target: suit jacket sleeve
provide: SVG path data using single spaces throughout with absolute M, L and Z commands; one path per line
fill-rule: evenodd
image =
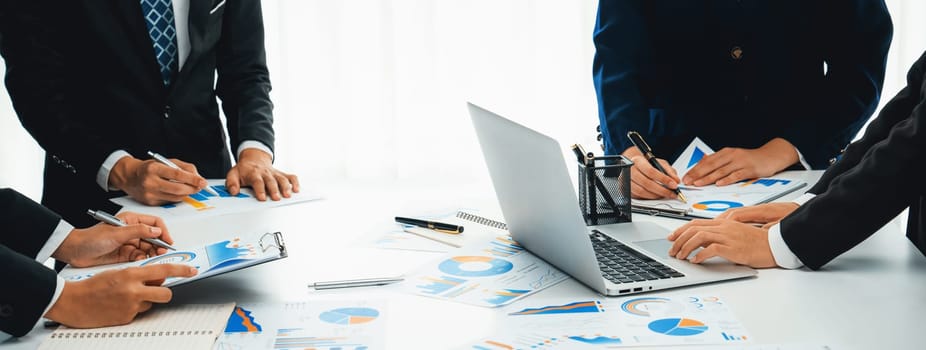
M 4 56 L 6 67 L 5 83 L 13 105 L 22 124 L 45 151 L 56 159 L 60 159 L 59 164 L 81 177 L 92 183 L 100 166 L 109 154 L 120 148 L 90 126 L 74 122 L 71 114 L 74 109 L 68 100 L 68 92 L 75 84 L 70 76 L 74 67 L 69 67 L 64 56 L 64 45 L 61 25 L 63 12 L 61 4 L 47 0 L 10 2 L 13 9 L 4 13 L 0 21 L 3 37 L 0 53 Z
M 34 260 L 37 254 L 60 221 L 57 215 L 26 197 L 10 189 L 0 189 L 0 224 L 4 228 L 0 237 L 0 264 L 5 267 L 3 278 L 7 281 L 15 281 L 15 286 L 8 284 L 0 289 L 0 330 L 14 336 L 21 336 L 29 332 L 41 316 L 54 294 L 57 282 L 55 272 Z
M 805 123 L 797 123 L 782 136 L 798 148 L 804 157 L 814 169 L 825 169 L 831 157 L 837 154 L 847 139 L 852 139 L 860 128 L 874 112 L 878 105 L 885 75 L 887 55 L 892 37 L 892 22 L 884 1 L 879 0 L 828 1 L 827 16 L 823 19 L 824 56 L 827 66 L 823 89 L 819 101 L 818 108 L 810 108 Z M 807 109 L 801 106 L 792 106 L 796 110 Z
M 229 1 L 225 6 L 221 40 L 218 45 L 217 62 L 218 79 L 216 92 L 222 103 L 222 107 L 227 119 L 229 133 L 232 149 L 237 148 L 242 141 L 249 140 L 259 141 L 274 150 L 274 135 L 272 110 L 273 106 L 269 96 L 271 86 L 266 60 L 261 4 L 259 0 L 245 0 L 243 1 Z
M 594 42 L 596 49 L 593 65 L 593 75 L 598 103 L 601 130 L 607 154 L 619 154 L 632 145 L 626 136 L 628 130 L 640 131 L 654 149 L 659 149 L 658 140 L 646 137 L 645 132 L 649 129 L 648 122 L 649 113 L 643 102 L 643 98 L 639 89 L 640 62 L 644 60 L 649 51 L 643 13 L 643 2 L 638 0 L 609 0 L 600 2 L 594 32 Z
M 926 158 L 926 100 L 923 96 L 924 69 L 926 58 L 926 54 L 911 68 L 907 87 L 887 105 L 869 129 L 864 138 L 850 148 L 839 166 L 826 172 L 821 182 L 826 181 L 827 185 L 814 187 L 822 192 L 783 220 L 781 224 L 782 237 L 792 252 L 809 268 L 818 269 L 836 257 L 866 239 L 910 205 L 923 189 L 923 183 L 912 178 L 908 181 L 900 181 L 897 174 L 923 174 Z

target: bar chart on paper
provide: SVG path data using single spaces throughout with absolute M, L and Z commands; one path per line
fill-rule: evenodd
M 282 350 L 286 349 L 351 350 L 382 349 L 385 332 L 385 325 L 383 321 L 385 304 L 381 301 L 314 300 L 310 302 L 258 303 L 238 305 L 230 316 L 224 332 L 218 338 L 213 349 L 219 350 L 272 349 Z
M 320 199 L 321 196 L 304 189 L 299 193 L 293 193 L 291 198 L 285 198 L 278 201 L 267 200 L 262 202 L 257 200 L 250 189 L 244 188 L 234 195 L 225 187 L 225 180 L 214 180 L 209 180 L 209 187 L 219 195 L 203 190 L 183 198 L 180 202 L 166 204 L 159 206 L 148 206 L 140 203 L 128 196 L 114 198 L 110 200 L 123 207 L 122 211 L 129 211 L 158 216 L 167 221 L 179 221 L 187 219 L 208 217 L 282 206 Z

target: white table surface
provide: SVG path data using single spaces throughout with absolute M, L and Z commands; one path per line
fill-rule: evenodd
M 493 334 L 493 330 L 505 317 L 501 311 L 401 293 L 393 286 L 344 289 L 320 292 L 306 288 L 308 282 L 400 275 L 440 254 L 371 248 L 365 241 L 376 228 L 389 224 L 395 215 L 412 215 L 418 210 L 432 208 L 478 207 L 484 213 L 500 213 L 489 183 L 449 186 L 437 184 L 369 183 L 316 184 L 326 196 L 324 200 L 244 214 L 209 218 L 201 221 L 171 224 L 170 229 L 180 247 L 209 243 L 239 233 L 283 231 L 289 253 L 289 258 L 174 288 L 174 303 L 201 303 L 273 301 L 309 301 L 320 298 L 351 299 L 383 299 L 388 300 L 387 349 L 439 349 L 456 348 Z M 894 220 L 871 238 L 829 264 L 822 271 L 769 269 L 761 270 L 755 278 L 654 292 L 661 295 L 716 295 L 724 298 L 758 344 L 797 343 L 830 345 L 834 349 L 920 349 L 926 337 L 921 322 L 926 311 L 926 259 L 905 239 L 900 220 Z M 603 298 L 596 293 L 571 279 L 538 293 L 535 297 Z M 27 336 L 1 344 L 0 349 L 34 349 L 51 332 L 38 326 Z M 637 215 L 633 219 L 654 221 L 670 229 L 681 225 L 683 221 Z M 820 172 L 790 174 L 816 179 Z

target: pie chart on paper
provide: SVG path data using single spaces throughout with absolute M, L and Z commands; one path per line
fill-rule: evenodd
M 700 321 L 686 318 L 667 318 L 654 321 L 649 323 L 648 327 L 651 331 L 662 334 L 673 336 L 691 336 L 700 334 L 708 330 L 708 326 Z
M 374 321 L 379 316 L 379 312 L 376 309 L 360 307 L 354 307 L 352 308 L 341 308 L 335 309 L 321 313 L 319 317 L 322 321 L 333 324 L 344 325 L 354 325 L 366 323 Z

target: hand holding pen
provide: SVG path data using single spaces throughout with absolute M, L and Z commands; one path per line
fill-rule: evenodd
M 178 160 L 168 160 L 162 156 L 149 160 L 142 160 L 126 155 L 117 161 L 111 170 L 109 178 L 110 187 L 122 190 L 138 202 L 148 205 L 159 205 L 181 201 L 184 197 L 198 192 L 209 187 L 206 179 L 199 175 L 194 165 Z
M 87 214 L 102 222 L 113 226 L 122 227 L 126 227 L 127 225 L 125 221 L 117 217 L 102 211 L 87 210 Z M 170 250 L 177 250 L 167 243 L 157 238 L 149 237 L 143 237 L 141 240 L 158 247 Z M 163 227 L 163 222 L 161 222 L 159 218 L 155 218 L 157 223 L 158 221 Z M 160 228 L 157 233 L 160 233 Z
M 625 157 L 629 158 L 634 164 L 631 169 L 631 194 L 633 198 L 647 199 L 676 198 L 683 202 L 688 202 L 678 187 L 680 181 L 676 172 L 665 160 L 656 158 L 652 150 L 639 133 L 631 131 L 626 134 L 635 146 L 624 152 Z
M 90 211 L 100 220 L 108 223 L 96 225 L 83 229 L 75 229 L 70 232 L 52 256 L 75 267 L 85 267 L 140 260 L 148 257 L 167 253 L 168 249 L 173 249 L 168 243 L 173 241 L 166 227 L 160 218 L 153 216 L 131 213 L 122 213 L 118 218 L 99 211 Z

